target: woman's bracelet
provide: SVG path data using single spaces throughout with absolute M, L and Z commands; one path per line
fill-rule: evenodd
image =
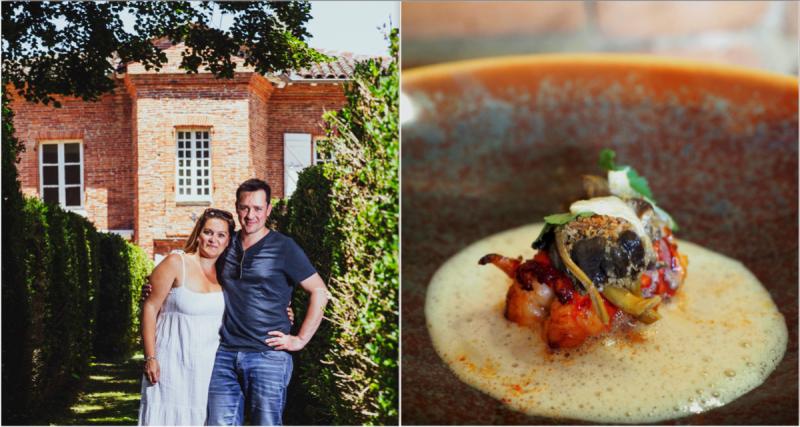
M 145 357 L 145 363 L 151 360 L 157 360 L 157 357 L 155 356 L 147 356 L 149 357 Z

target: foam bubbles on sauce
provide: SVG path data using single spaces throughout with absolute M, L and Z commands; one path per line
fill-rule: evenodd
M 503 317 L 504 300 L 511 279 L 495 267 L 478 265 L 477 260 L 489 253 L 532 258 L 531 242 L 543 225 L 534 224 L 494 235 L 472 244 L 446 262 L 434 275 L 428 288 L 425 310 L 428 327 L 436 351 L 462 381 L 495 397 L 511 408 L 533 415 L 616 423 L 644 423 L 699 413 L 726 404 L 761 384 L 783 358 L 788 336 L 785 321 L 767 292 L 754 276 L 739 262 L 684 241 L 678 243 L 679 250 L 689 257 L 688 278 L 672 302 L 659 308 L 662 319 L 651 325 L 641 325 L 632 331 L 600 338 L 579 348 L 550 354 L 537 331 L 511 323 Z M 454 303 L 454 295 L 459 295 L 458 304 Z

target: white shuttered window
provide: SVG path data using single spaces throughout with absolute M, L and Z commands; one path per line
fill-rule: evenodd
M 176 201 L 211 201 L 211 167 L 210 144 L 210 133 L 208 129 L 184 129 L 176 131 L 177 141 L 176 170 Z
M 83 172 L 83 150 L 81 141 L 50 141 L 41 143 L 40 150 L 40 196 L 46 202 L 57 204 L 64 208 L 72 210 L 83 210 L 84 191 Z

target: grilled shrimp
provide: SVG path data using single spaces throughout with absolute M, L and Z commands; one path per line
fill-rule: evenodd
M 537 328 L 541 326 L 542 334 L 551 348 L 568 348 L 577 347 L 589 337 L 599 334 L 608 329 L 592 309 L 590 298 L 577 292 L 567 276 L 555 268 L 546 252 L 540 251 L 532 260 L 524 261 L 495 254 L 486 255 L 478 262 L 482 265 L 492 263 L 503 271 L 513 280 L 506 297 L 505 318 L 522 326 Z M 612 316 L 616 310 L 606 303 L 606 308 Z
M 523 263 L 520 259 L 515 259 L 495 254 L 490 254 L 483 257 L 479 262 L 482 265 L 490 263 L 498 267 L 510 277 L 513 281 L 506 295 L 505 317 L 509 320 L 523 326 L 534 327 L 540 325 L 546 316 L 554 295 L 550 287 L 538 281 L 536 274 L 536 265 L 531 261 Z

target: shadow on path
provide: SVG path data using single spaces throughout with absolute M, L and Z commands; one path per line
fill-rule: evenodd
M 138 412 L 140 399 L 142 368 L 143 359 L 140 353 L 126 361 L 117 363 L 92 360 L 89 377 L 75 404 L 70 408 L 69 412 L 50 420 L 50 424 L 65 425 L 136 425 L 138 420 Z

